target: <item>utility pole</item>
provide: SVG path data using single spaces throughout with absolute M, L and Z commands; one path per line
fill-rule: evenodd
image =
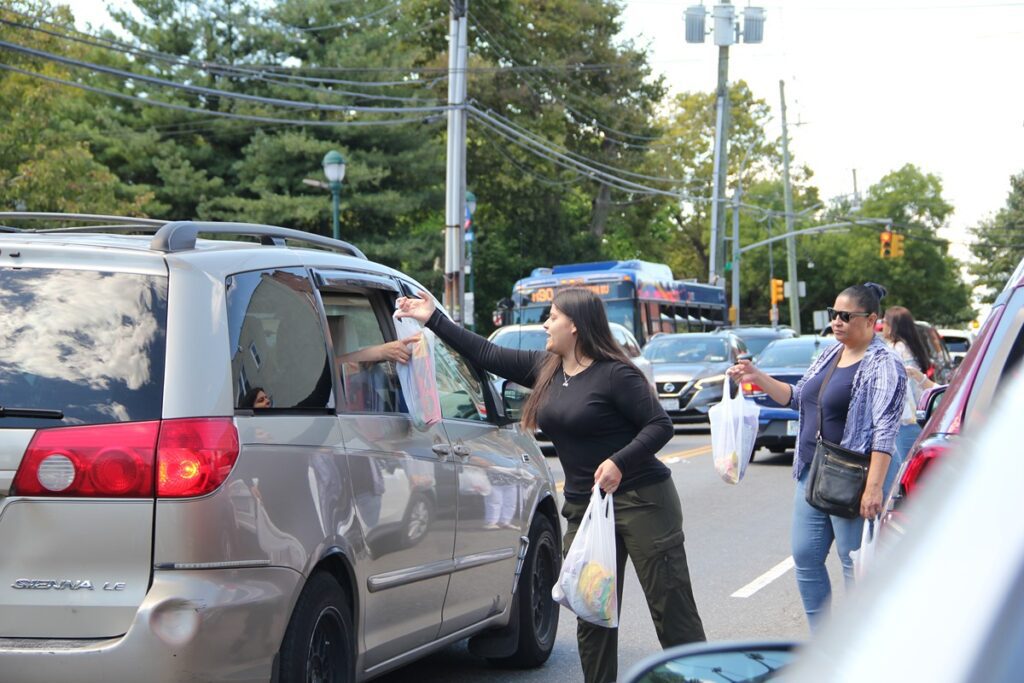
M 731 272 L 731 291 L 732 302 L 731 307 L 734 312 L 734 318 L 732 322 L 735 326 L 740 326 L 740 259 L 741 259 L 739 234 L 740 228 L 740 215 L 742 167 L 737 178 L 737 186 L 734 192 L 733 213 Z
M 798 336 L 801 330 L 799 311 L 799 290 L 796 255 L 796 242 L 793 233 L 793 205 L 789 166 L 788 135 L 784 89 L 784 81 L 780 80 L 779 84 L 780 88 L 782 132 L 783 163 L 786 231 L 788 235 L 786 239 L 787 255 L 787 275 L 790 285 L 789 290 L 790 324 Z
M 718 77 L 716 93 L 716 116 L 715 145 L 713 161 L 713 193 L 711 209 L 711 233 L 708 271 L 710 283 L 717 284 L 723 270 L 725 259 L 725 190 L 727 171 L 727 155 L 729 123 L 728 59 L 729 46 L 741 40 L 745 43 L 761 43 L 763 39 L 765 15 L 765 8 L 748 6 L 742 11 L 743 27 L 741 32 L 736 9 L 729 0 L 721 0 L 712 9 L 714 42 L 719 48 Z M 685 12 L 685 38 L 687 43 L 703 43 L 707 33 L 705 25 L 708 10 L 701 4 L 688 7 Z
M 728 26 L 728 30 L 721 31 L 722 35 L 716 30 L 715 41 L 719 48 L 718 73 L 716 96 L 716 116 L 715 147 L 713 163 L 713 195 L 711 211 L 711 229 L 709 271 L 709 282 L 716 285 L 720 273 L 724 270 L 725 248 L 724 194 L 728 167 L 727 157 L 729 122 L 728 66 L 729 56 L 729 46 L 734 40 L 731 28 L 733 20 L 733 9 L 728 0 L 723 0 L 722 4 L 713 9 L 717 29 L 721 26 Z
M 464 270 L 464 222 L 466 139 L 466 114 L 464 106 L 467 90 L 468 37 L 467 32 L 468 0 L 451 0 L 451 13 L 449 47 L 449 68 L 446 189 L 445 236 L 445 278 L 444 305 L 456 323 L 463 324 L 465 283 Z

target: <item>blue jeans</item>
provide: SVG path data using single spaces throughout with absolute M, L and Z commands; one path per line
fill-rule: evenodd
M 906 459 L 912 446 L 923 429 L 916 423 L 902 424 L 896 438 L 896 448 L 900 455 L 902 460 Z
M 848 589 L 853 584 L 853 563 L 849 553 L 860 548 L 864 520 L 859 517 L 850 519 L 829 515 L 814 508 L 806 502 L 806 483 L 810 469 L 809 465 L 803 469 L 795 489 L 792 529 L 792 551 L 798 588 L 810 626 L 814 630 L 830 610 L 831 598 L 831 583 L 825 563 L 834 540 L 841 564 L 845 583 Z M 901 461 L 898 452 L 890 461 L 883 489 L 883 499 L 890 489 Z

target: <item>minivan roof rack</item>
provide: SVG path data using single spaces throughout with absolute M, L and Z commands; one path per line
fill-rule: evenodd
M 149 246 L 154 250 L 170 253 L 194 249 L 199 233 L 234 235 L 256 237 L 265 245 L 285 246 L 285 240 L 306 243 L 366 260 L 365 254 L 351 243 L 312 233 L 277 226 L 243 223 L 192 221 L 170 221 L 159 219 L 88 214 L 41 212 L 0 212 L 0 219 L 70 221 L 104 223 L 100 225 L 67 227 L 24 232 L 51 233 L 94 232 L 155 234 Z M 0 232 L 23 232 L 16 228 L 0 225 Z

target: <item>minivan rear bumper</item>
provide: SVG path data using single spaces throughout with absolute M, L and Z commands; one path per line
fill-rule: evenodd
M 105 683 L 146 681 L 150 683 L 190 680 L 217 681 L 270 681 L 274 659 L 280 647 L 292 607 L 301 586 L 302 576 L 294 570 L 276 567 L 155 571 L 153 583 L 128 632 L 119 637 L 89 640 L 0 638 L 0 669 L 3 679 L 28 683 L 60 680 Z

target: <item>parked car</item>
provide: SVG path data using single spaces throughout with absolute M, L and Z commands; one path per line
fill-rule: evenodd
M 6 229 L 0 236 L 0 299 L 4 312 L 0 348 L 0 674 L 4 681 L 353 681 L 370 679 L 469 636 L 472 652 L 509 666 L 538 666 L 547 659 L 555 640 L 559 612 L 550 590 L 561 565 L 560 530 L 553 477 L 533 438 L 510 420 L 481 371 L 439 340 L 434 348 L 442 421 L 426 426 L 412 419 L 392 361 L 357 360 L 397 336 L 391 315 L 397 295 L 425 290 L 405 274 L 368 260 L 355 246 L 339 241 L 273 226 L 60 216 L 64 231 L 36 232 Z M 518 509 L 511 529 L 484 525 L 485 490 L 492 474 L 518 487 Z M 20 219 L 55 220 L 52 215 L 0 213 L 0 224 Z
M 918 407 L 918 417 L 924 429 L 901 466 L 896 486 L 887 504 L 888 513 L 885 521 L 898 529 L 900 525 L 899 509 L 906 498 L 913 495 L 934 462 L 944 457 L 950 446 L 963 431 L 984 423 L 993 407 L 994 396 L 1010 370 L 1019 364 L 1024 352 L 1024 260 L 1022 260 L 993 305 L 987 318 L 949 385 L 925 392 Z
M 748 350 L 742 339 L 729 333 L 690 333 L 664 334 L 650 340 L 644 348 L 642 355 L 653 364 L 656 386 L 660 402 L 674 423 L 708 423 L 708 409 L 722 399 L 725 370 L 736 362 L 739 356 L 747 354 Z
M 732 334 L 740 338 L 746 346 L 750 355 L 755 356 L 761 352 L 768 344 L 777 339 L 793 338 L 797 336 L 794 330 L 788 327 L 766 326 L 734 326 L 720 328 L 715 332 Z
M 953 454 L 935 466 L 933 483 L 907 506 L 907 534 L 894 545 L 880 549 L 873 566 L 808 643 L 704 643 L 668 649 L 640 663 L 621 679 L 625 683 L 669 683 L 784 680 L 788 683 L 835 683 L 928 681 L 934 683 L 1017 683 L 1024 668 L 1024 601 L 1020 600 L 1024 576 L 1024 517 L 1020 513 L 1020 483 L 1024 477 L 1024 460 L 1006 449 L 1019 438 L 1020 415 L 1024 410 L 1024 372 L 1017 371 L 990 409 L 989 418 L 970 439 L 962 440 Z
M 773 378 L 794 385 L 801 379 L 815 359 L 827 348 L 837 342 L 833 338 L 810 335 L 803 335 L 799 337 L 780 339 L 770 342 L 754 360 L 754 364 Z M 742 388 L 745 394 L 760 405 L 759 428 L 754 450 L 764 447 L 776 454 L 794 448 L 798 435 L 798 412 L 787 406 L 781 406 L 758 386 L 752 383 L 744 383 Z
M 937 330 L 943 341 L 952 359 L 954 366 L 958 366 L 962 362 L 975 338 L 974 332 L 969 330 L 950 329 L 946 328 L 941 328 Z

